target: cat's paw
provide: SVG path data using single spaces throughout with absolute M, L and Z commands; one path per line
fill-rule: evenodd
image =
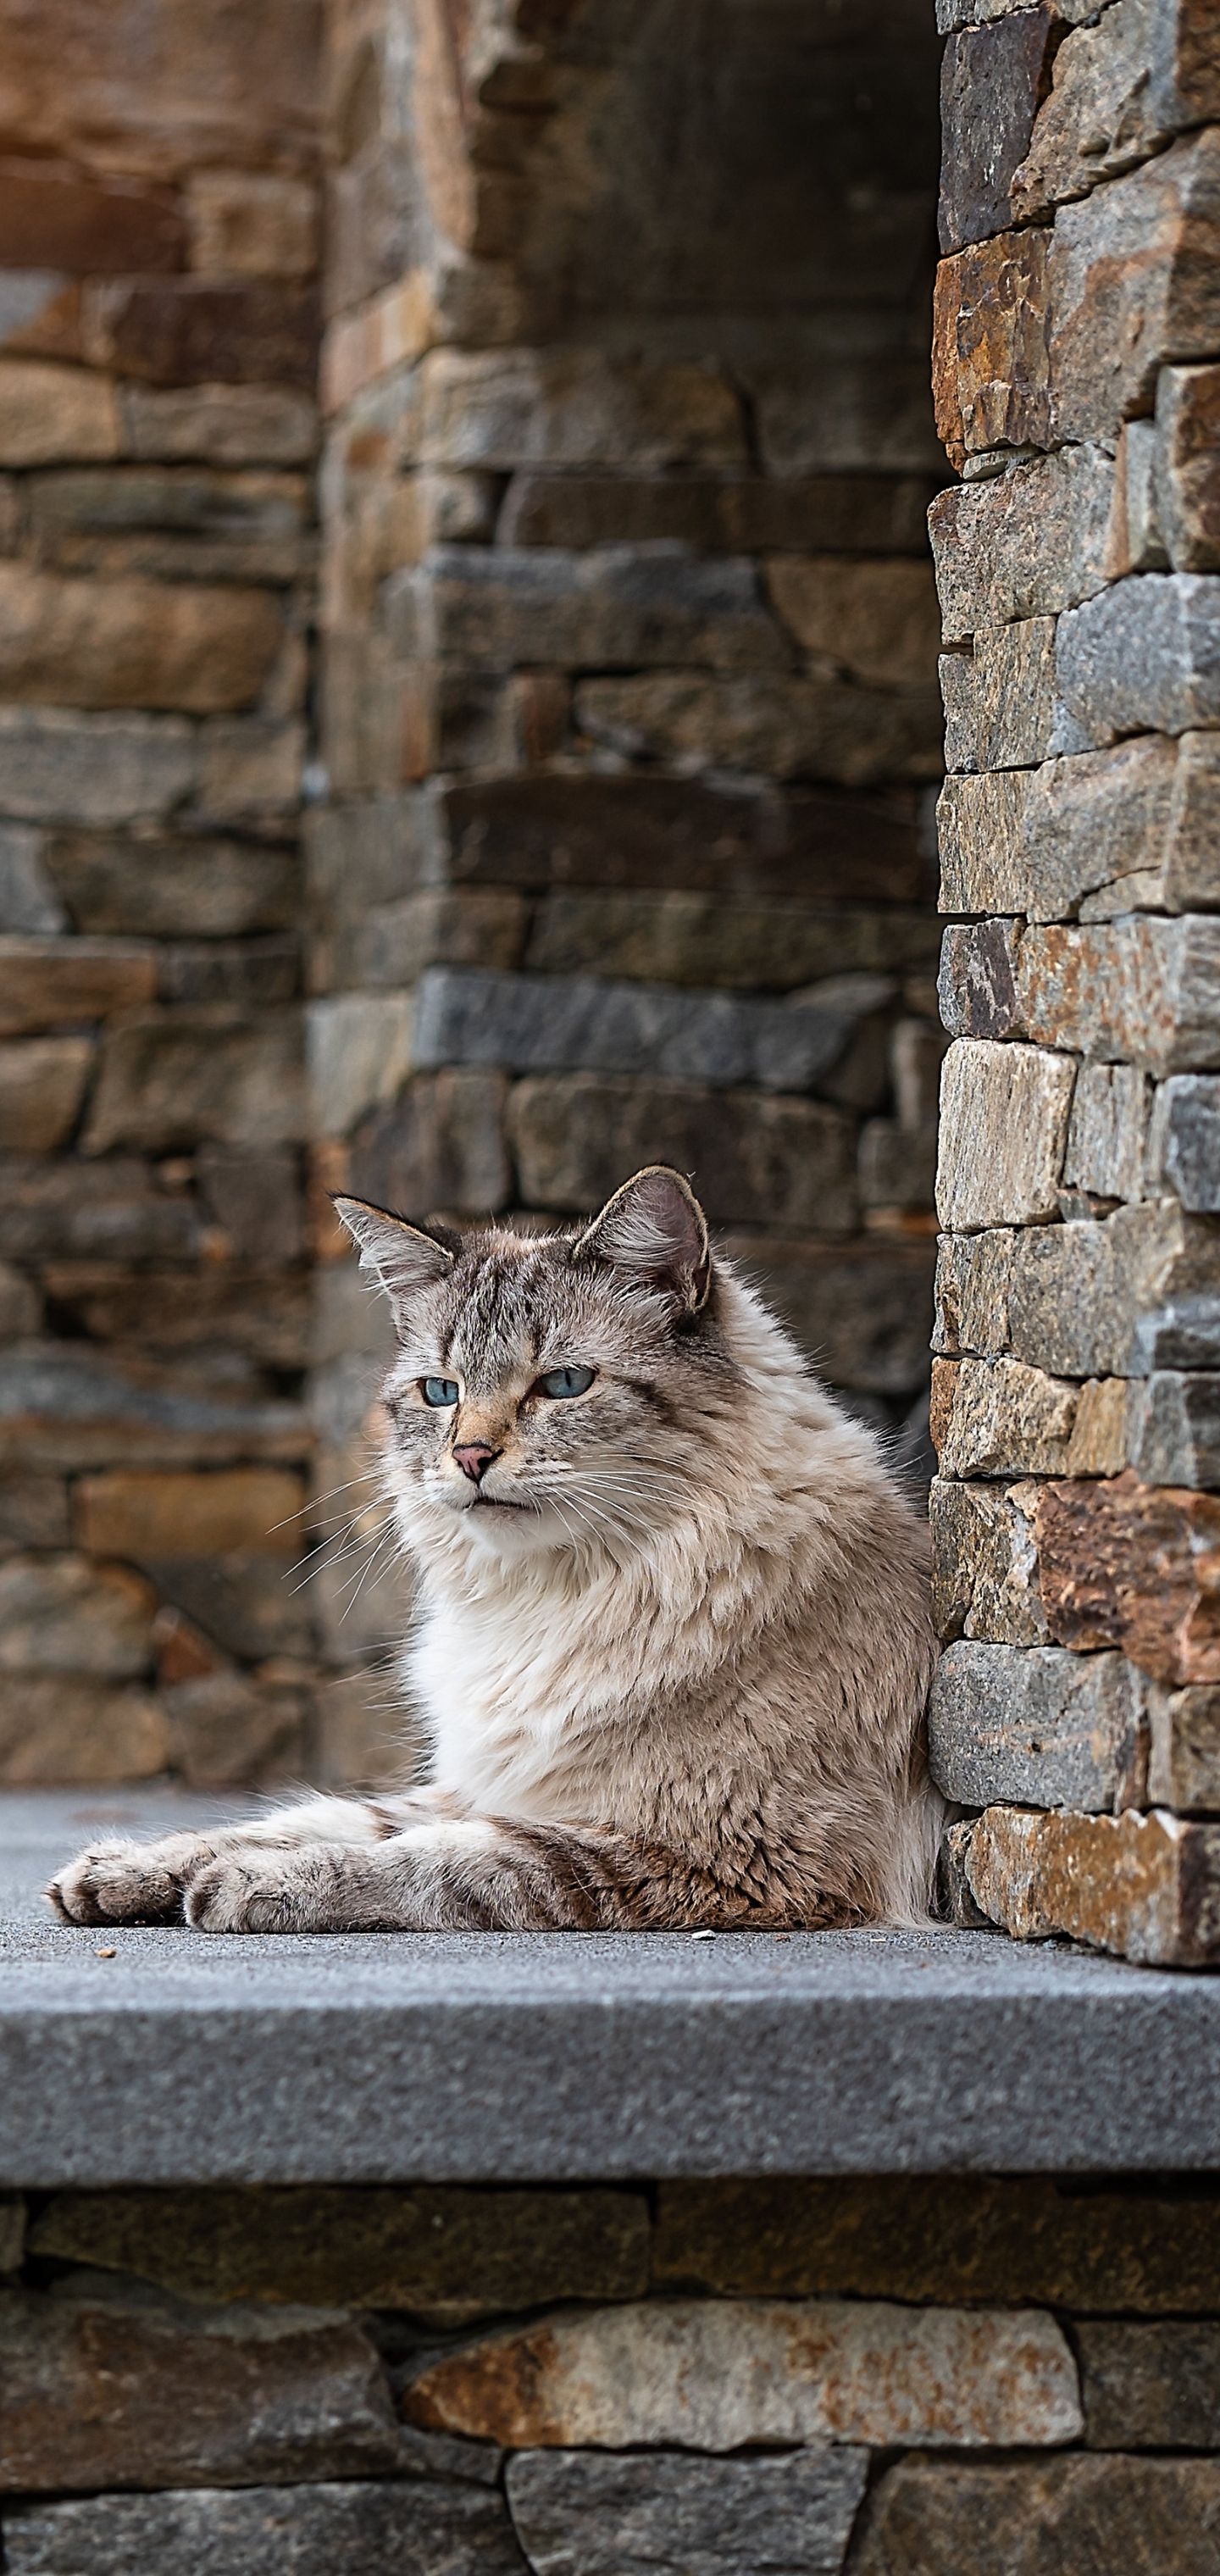
M 183 1921 L 183 1891 L 194 1870 L 213 1857 L 216 1845 L 200 1836 L 179 1834 L 146 1844 L 116 1839 L 88 1848 L 56 1876 L 45 1892 L 63 1920 L 78 1924 L 163 1924 Z
M 277 1933 L 335 1929 L 335 1908 L 329 1887 L 334 1873 L 326 1856 L 263 1850 L 227 1854 L 211 1861 L 193 1876 L 185 1893 L 185 1921 L 195 1928 L 220 1933 Z

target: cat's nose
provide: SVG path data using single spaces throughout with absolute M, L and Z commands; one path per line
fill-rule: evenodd
M 488 1468 L 500 1454 L 500 1450 L 481 1443 L 473 1443 L 455 1447 L 452 1454 L 464 1474 L 477 1485 Z

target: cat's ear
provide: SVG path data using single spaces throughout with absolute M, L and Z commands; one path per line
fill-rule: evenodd
M 572 1247 L 572 1260 L 596 1259 L 670 1293 L 683 1312 L 695 1313 L 705 1305 L 711 1285 L 711 1265 L 707 1223 L 701 1208 L 684 1176 L 668 1166 L 649 1166 L 634 1175 L 614 1195 Z
M 416 1227 L 393 1213 L 357 1199 L 337 1194 L 333 1199 L 334 1208 L 359 1248 L 361 1270 L 387 1293 L 397 1322 L 403 1318 L 421 1292 L 437 1284 L 453 1266 L 456 1241 L 442 1240 L 440 1231 Z

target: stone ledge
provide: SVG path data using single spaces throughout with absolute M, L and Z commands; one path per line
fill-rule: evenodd
M 1143 1970 L 1077 1952 L 968 1932 L 771 1936 L 381 1935 L 227 1941 L 181 1931 L 78 1931 L 55 1925 L 37 1893 L 53 1866 L 99 1826 L 150 1832 L 216 1815 L 216 1803 L 147 1793 L 88 1802 L 79 1795 L 9 1795 L 0 1806 L 6 1975 L 0 2007 L 0 2185 L 603 2179 L 638 2175 L 978 2171 L 1179 2171 L 1220 2168 L 1220 1988 L 1212 1981 Z

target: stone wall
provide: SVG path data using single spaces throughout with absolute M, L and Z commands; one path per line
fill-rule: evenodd
M 1134 1958 L 1196 1965 L 1219 1954 L 1220 1642 L 1215 1615 L 1220 1475 L 1220 458 L 1220 39 L 1205 0 L 1126 0 L 1020 9 L 943 0 L 945 146 L 935 364 L 940 431 L 963 480 L 930 514 L 944 622 L 948 779 L 940 805 L 944 1022 L 954 1041 L 944 1067 L 933 1513 L 944 1655 L 931 1709 L 934 1769 L 967 1814 L 949 1835 L 948 1877 L 962 1920 L 993 1920 L 1024 1936 L 1064 1930 Z
M 942 476 L 926 387 L 938 42 L 924 0 L 752 0 L 746 5 L 497 0 L 475 10 L 333 0 L 325 407 L 322 750 L 329 795 L 309 817 L 311 1048 L 319 1178 L 418 1216 L 506 1211 L 547 1222 L 592 1208 L 640 1162 L 668 1158 L 693 1174 L 721 1240 L 741 1256 L 851 1403 L 918 1454 L 931 1302 L 937 1028 L 927 810 L 942 761 L 926 504 Z M 368 1464 L 362 1430 L 376 1330 L 338 1234 L 323 1249 L 317 1403 L 323 1486 L 346 1487 Z M 400 1614 L 375 1569 L 341 1622 L 343 1580 L 322 1577 L 331 1652 L 375 1654 Z
M 309 1321 L 301 1162 L 307 1127 L 299 990 L 299 821 L 315 567 L 319 23 L 313 1 L 17 0 L 5 11 L 0 103 L 0 1175 L 5 1266 L 0 1274 L 0 1779 L 117 1780 L 173 1769 L 187 1781 L 274 1776 L 310 1762 L 311 1621 L 281 1579 L 296 1553 L 311 1442 L 300 1392 Z
M 849 2570 L 857 2576 L 1070 2576 L 1119 2566 L 1211 2576 L 1220 2521 L 1220 2203 L 1213 2182 L 1187 2187 L 952 2178 L 661 2184 L 653 2188 L 180 2190 L 39 2195 L 0 2204 L 5 2403 L 0 2439 L 0 2522 L 8 2576 L 104 2576 L 156 2567 L 162 2576 L 256 2576 L 290 2566 L 298 2576 L 418 2576 L 442 2566 L 454 2576 L 630 2576 L 668 2567 L 722 2576 Z

